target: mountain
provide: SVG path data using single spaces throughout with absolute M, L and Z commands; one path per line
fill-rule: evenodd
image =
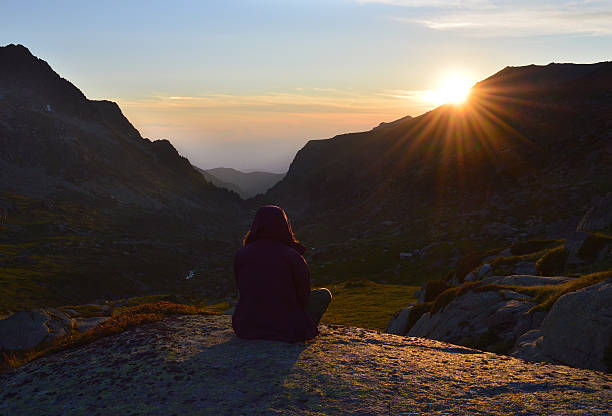
M 444 105 L 418 117 L 401 119 L 365 132 L 343 134 L 330 139 L 309 141 L 296 155 L 285 178 L 253 204 L 277 203 L 286 209 L 299 238 L 317 250 L 311 251 L 311 260 L 321 265 L 312 275 L 324 281 L 358 276 L 404 282 L 415 282 L 447 274 L 460 257 L 477 250 L 505 246 L 518 239 L 541 238 L 563 238 L 573 231 L 582 215 L 612 190 L 612 62 L 593 64 L 551 64 L 544 66 L 508 67 L 475 85 L 468 102 L 464 106 Z
M 40 304 L 83 300 L 94 297 L 144 293 L 185 286 L 185 274 L 194 269 L 206 270 L 207 283 L 215 283 L 210 271 L 217 268 L 224 251 L 231 252 L 243 231 L 244 207 L 237 195 L 210 184 L 167 140 L 152 141 L 143 137 L 124 116 L 115 102 L 90 100 L 76 87 L 53 71 L 45 61 L 35 57 L 22 45 L 0 46 L 0 205 L 2 228 L 0 232 L 0 278 L 2 285 L 0 296 L 4 309 Z
M 244 199 L 251 198 L 259 194 L 263 194 L 283 178 L 285 174 L 258 171 L 246 173 L 235 169 L 222 167 L 206 170 L 198 169 L 211 183 L 219 187 L 233 191 L 240 195 Z

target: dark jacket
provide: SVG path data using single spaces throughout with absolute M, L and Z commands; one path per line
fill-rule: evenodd
M 294 241 L 290 226 L 282 209 L 275 206 L 267 206 L 259 209 L 245 243 L 235 256 L 234 271 L 239 293 L 239 300 L 233 315 L 232 324 L 235 332 L 240 338 L 277 340 L 291 342 L 314 338 L 319 331 L 305 308 L 308 304 L 311 290 L 310 273 L 306 262 L 299 251 L 303 252 L 304 248 Z

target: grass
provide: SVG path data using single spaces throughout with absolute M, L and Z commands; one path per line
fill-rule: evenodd
M 510 290 L 530 296 L 535 304 L 528 312 L 545 311 L 549 311 L 557 300 L 565 294 L 579 290 L 598 283 L 608 278 L 612 277 L 612 269 L 607 271 L 592 273 L 583 275 L 564 283 L 553 285 L 533 286 L 501 285 L 491 284 L 473 288 L 475 291 Z
M 538 274 L 542 276 L 550 276 L 560 274 L 564 272 L 566 267 L 566 263 L 568 256 L 568 250 L 563 247 L 565 246 L 559 246 L 549 250 L 537 261 L 535 266 Z
M 612 270 L 609 270 L 601 272 L 586 274 L 564 283 L 556 285 L 534 286 L 502 285 L 490 284 L 481 286 L 480 282 L 472 282 L 466 283 L 461 286 L 448 288 L 439 294 L 434 301 L 427 302 L 415 305 L 410 313 L 407 329 L 410 329 L 424 313 L 430 312 L 433 314 L 441 310 L 458 297 L 470 291 L 478 292 L 493 291 L 510 290 L 530 296 L 535 304 L 528 312 L 548 311 L 559 298 L 565 294 L 593 285 L 606 279 L 612 277 Z
M 419 287 L 402 285 L 382 284 L 363 280 L 358 282 L 352 281 L 331 285 L 327 288 L 332 292 L 333 297 L 332 301 L 322 320 L 326 324 L 339 324 L 359 327 L 381 331 L 385 331 L 390 320 L 398 310 L 404 307 L 409 303 L 415 301 L 414 296 Z
M 582 289 L 600 282 L 608 278 L 612 277 L 612 270 L 607 271 L 587 274 L 559 285 L 527 288 L 529 287 L 525 287 L 522 289 L 523 293 L 529 292 L 532 288 L 532 295 L 537 305 L 532 308 L 529 312 L 543 310 L 547 311 L 551 309 L 553 305 L 559 298 L 565 294 Z
M 535 240 L 521 241 L 513 243 L 510 249 L 511 253 L 515 255 L 521 255 L 538 252 L 547 249 L 559 246 L 559 245 L 564 244 L 565 240 L 564 239 L 556 240 L 549 240 Z
M 167 316 L 176 315 L 207 315 L 218 314 L 223 305 L 226 309 L 228 304 L 221 304 L 205 307 L 177 304 L 165 301 L 153 303 L 147 303 L 128 308 L 88 331 L 81 333 L 73 333 L 67 336 L 40 345 L 28 351 L 10 352 L 2 352 L 0 359 L 0 373 L 5 372 L 25 364 L 40 357 L 53 353 L 88 344 L 101 338 L 117 334 L 144 324 L 158 321 Z
M 107 316 L 110 314 L 99 305 L 69 305 L 67 306 L 63 306 L 58 308 L 59 310 L 64 311 L 68 309 L 72 310 L 76 312 L 79 318 L 87 318 L 94 317 Z

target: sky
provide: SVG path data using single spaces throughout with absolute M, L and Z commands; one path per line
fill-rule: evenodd
M 588 63 L 612 60 L 612 1 L 375 0 L 143 1 L 57 1 L 0 0 L 0 45 L 15 43 L 26 45 L 33 54 L 47 61 L 58 73 L 81 89 L 89 99 L 113 99 L 145 138 L 166 138 L 197 167 L 208 168 L 223 166 L 246 170 L 286 171 L 296 152 L 310 139 L 328 138 L 341 133 L 368 130 L 379 124 L 409 115 L 416 116 L 439 105 L 431 95 L 454 76 L 475 83 L 508 66 L 562 62 Z

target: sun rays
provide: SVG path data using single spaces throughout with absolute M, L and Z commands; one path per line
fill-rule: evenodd
M 445 78 L 438 88 L 427 92 L 426 97 L 427 100 L 437 105 L 448 104 L 463 104 L 468 99 L 473 82 L 472 82 L 466 77 L 460 74 L 451 74 Z

